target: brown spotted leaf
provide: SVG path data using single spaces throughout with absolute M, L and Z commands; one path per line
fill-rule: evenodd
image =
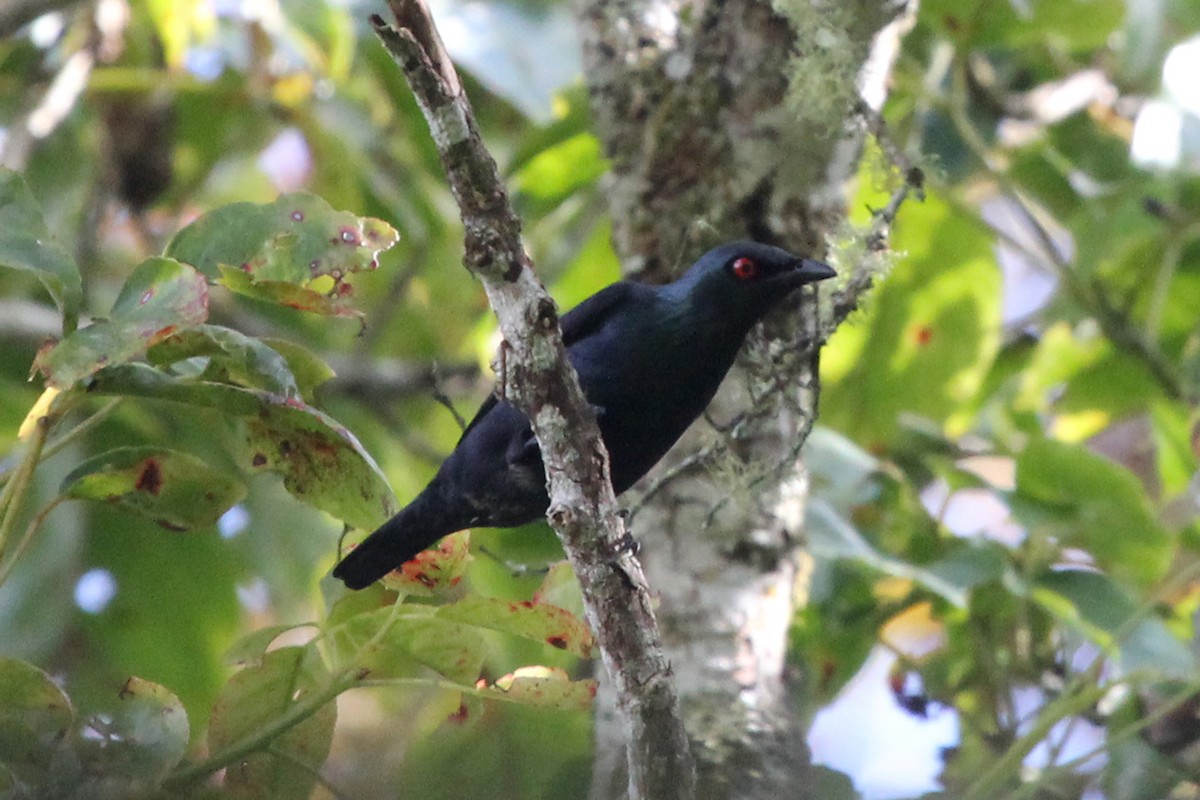
M 265 402 L 258 413 L 246 419 L 247 445 L 246 457 L 251 468 L 279 472 L 288 491 L 299 498 L 358 528 L 374 529 L 396 511 L 395 498 L 379 467 L 350 431 L 327 415 L 298 401 Z
M 386 587 L 408 595 L 431 597 L 445 593 L 459 584 L 471 557 L 469 551 L 470 531 L 462 531 L 442 538 L 436 547 L 425 550 L 384 577 L 382 581 Z
M 204 277 L 188 265 L 166 258 L 151 258 L 141 263 L 125 283 L 108 319 L 75 331 L 50 348 L 39 353 L 33 365 L 46 376 L 49 385 L 62 389 L 68 388 L 106 366 L 130 361 L 139 357 L 151 346 L 181 330 L 199 325 L 206 320 L 208 312 L 208 290 Z
M 334 419 L 296 400 L 257 390 L 216 382 L 175 377 L 143 364 L 124 364 L 100 370 L 88 385 L 90 393 L 166 400 L 215 410 L 244 424 L 247 438 L 243 466 L 255 470 L 270 470 L 282 475 L 285 486 L 300 499 L 358 527 L 374 529 L 395 512 L 396 501 L 381 470 L 355 437 Z
M 272 280 L 257 280 L 241 271 L 221 264 L 218 268 L 220 275 L 216 282 L 237 294 L 290 308 L 329 316 L 362 317 L 361 312 L 347 305 L 345 298 L 349 296 L 350 284 L 342 282 L 337 283 L 334 293 L 324 293 L 298 284 Z
M 107 451 L 85 461 L 64 479 L 61 490 L 68 497 L 111 503 L 150 519 L 171 530 L 185 530 L 214 524 L 220 516 L 245 495 L 245 488 L 239 478 L 214 469 L 196 457 L 182 452 L 146 447 L 127 447 Z
M 488 685 L 481 681 L 477 688 L 479 696 L 486 698 L 501 699 L 544 708 L 563 710 L 590 710 L 597 690 L 597 682 L 593 680 L 571 681 L 566 671 L 556 667 L 529 666 L 520 668 Z
M 285 194 L 270 204 L 236 203 L 209 212 L 178 233 L 168 245 L 166 254 L 195 266 L 200 271 L 235 292 L 295 308 L 326 314 L 356 314 L 343 302 L 351 289 L 344 279 L 353 272 L 376 269 L 380 252 L 389 249 L 400 237 L 387 222 L 332 209 L 322 198 L 306 193 Z
M 589 629 L 580 619 L 564 609 L 550 604 L 525 601 L 511 601 L 475 595 L 469 595 L 450 605 L 438 607 L 437 616 L 482 628 L 499 631 L 527 639 L 538 641 L 556 648 L 566 650 L 581 657 L 591 657 L 594 649 L 594 639 Z

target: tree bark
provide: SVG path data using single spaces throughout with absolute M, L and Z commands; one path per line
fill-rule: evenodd
M 607 190 L 614 222 L 614 242 L 629 275 L 662 282 L 712 243 L 750 237 L 818 257 L 845 219 L 845 187 L 857 168 L 864 127 L 854 108 L 879 108 L 909 6 L 904 2 L 813 3 L 807 0 L 664 3 L 645 0 L 576 0 L 595 126 L 614 165 Z M 808 485 L 798 455 L 816 412 L 815 348 L 838 319 L 818 316 L 814 291 L 766 319 L 708 413 L 717 424 L 698 422 L 672 456 L 639 486 L 646 500 L 632 499 L 631 531 L 643 544 L 641 560 L 659 601 L 658 613 L 698 765 L 698 797 L 805 797 L 812 788 L 804 731 L 786 691 L 787 633 L 806 563 L 797 548 Z M 613 697 L 602 690 L 597 711 L 597 756 L 592 800 L 621 796 L 619 734 L 612 726 Z M 845 316 L 870 284 L 869 276 L 844 276 L 835 314 Z
M 481 139 L 470 103 L 423 0 L 388 0 L 396 28 L 373 16 L 376 32 L 405 75 L 428 124 L 460 212 L 466 235 L 464 263 L 483 283 L 505 339 L 501 347 L 498 392 L 525 413 L 538 440 L 546 472 L 550 502 L 547 516 L 561 541 L 581 586 L 585 610 L 619 701 L 619 718 L 628 755 L 627 789 L 632 798 L 691 800 L 695 777 L 688 741 L 678 715 L 678 703 L 641 567 L 624 543 L 624 531 L 609 478 L 608 459 L 596 420 L 566 356 L 554 304 L 532 270 L 521 240 L 519 221 L 509 203 L 495 163 Z

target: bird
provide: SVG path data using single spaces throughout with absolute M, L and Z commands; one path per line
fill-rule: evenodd
M 645 475 L 668 451 L 709 404 L 755 323 L 798 287 L 834 277 L 832 267 L 763 243 L 736 240 L 707 251 L 675 282 L 658 286 L 622 280 L 600 290 L 560 318 L 561 332 L 568 357 L 595 416 L 610 459 L 610 476 L 614 492 L 619 495 Z M 517 527 L 543 517 L 549 504 L 541 452 L 525 414 L 493 393 L 484 401 L 426 488 L 411 502 L 345 556 L 332 571 L 350 590 L 364 589 L 449 534 L 472 527 Z

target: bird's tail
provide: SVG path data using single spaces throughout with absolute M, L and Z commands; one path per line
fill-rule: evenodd
M 430 499 L 427 492 L 418 497 L 351 551 L 335 567 L 332 574 L 353 590 L 363 589 L 375 582 L 448 534 L 458 529 L 444 519 L 444 515 L 436 512 L 437 504 Z

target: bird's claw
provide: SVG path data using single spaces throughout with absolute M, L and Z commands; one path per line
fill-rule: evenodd
M 615 554 L 618 556 L 625 554 L 636 556 L 640 551 L 641 547 L 640 542 L 635 539 L 631 533 L 627 532 L 616 542 L 615 549 Z

